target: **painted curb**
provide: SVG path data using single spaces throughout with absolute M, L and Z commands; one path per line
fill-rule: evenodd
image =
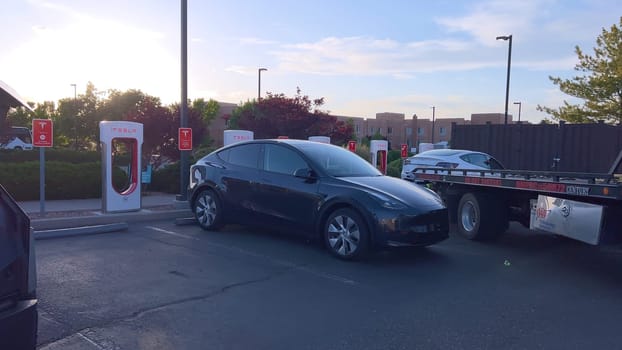
M 180 218 L 192 217 L 192 213 L 187 209 L 159 211 L 144 209 L 136 212 L 105 214 L 90 216 L 42 219 L 31 220 L 31 227 L 36 231 L 59 229 L 76 228 L 87 226 L 104 225 L 122 222 L 127 223 L 133 223 L 160 220 L 170 220 Z
M 197 224 L 197 222 L 196 218 L 192 217 L 186 217 L 182 218 L 177 218 L 175 221 L 175 225 L 179 226 L 192 225 Z
M 123 231 L 127 230 L 129 226 L 127 223 L 114 223 L 112 224 L 90 226 L 86 226 L 69 228 L 57 229 L 34 231 L 34 240 L 40 240 L 51 239 L 65 237 L 99 234 L 106 233 Z

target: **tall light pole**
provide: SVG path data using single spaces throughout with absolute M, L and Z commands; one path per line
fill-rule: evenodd
M 510 72 L 511 62 L 512 40 L 512 35 L 507 35 L 509 36 L 498 36 L 497 35 L 496 40 L 504 40 L 509 41 L 508 52 L 507 74 L 506 85 L 505 109 L 505 122 L 506 126 L 508 122 L 508 106 L 509 94 Z
M 258 101 L 260 100 L 261 96 L 261 72 L 263 71 L 267 71 L 267 68 L 259 68 L 258 71 Z
M 73 103 L 74 111 L 76 114 L 74 117 L 74 129 L 73 127 L 74 135 L 74 149 L 78 150 L 78 143 L 77 138 L 78 140 L 77 131 L 78 118 L 77 115 L 77 85 L 74 83 L 69 85 L 74 88 L 74 99 Z
M 184 128 L 188 126 L 187 75 L 187 0 L 181 0 L 181 72 L 181 90 L 180 113 L 180 127 Z M 180 151 L 180 193 L 177 197 L 177 200 L 183 202 L 187 201 L 187 190 L 189 182 L 189 159 L 188 155 L 189 151 Z
M 435 106 L 430 107 L 433 109 L 432 127 L 431 143 L 434 144 L 435 125 Z
M 521 109 L 522 103 L 520 102 L 515 102 L 512 104 L 518 104 L 519 108 L 518 117 L 518 123 L 520 123 Z

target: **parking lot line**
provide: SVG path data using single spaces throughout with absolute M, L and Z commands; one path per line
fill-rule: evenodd
M 180 237 L 193 240 L 198 240 L 198 238 L 183 234 L 167 230 L 152 226 L 146 226 L 146 228 L 159 232 L 167 234 L 174 236 Z
M 206 243 L 211 246 L 222 248 L 240 253 L 245 255 L 268 260 L 272 263 L 308 273 L 317 277 L 327 279 L 349 285 L 356 285 L 360 283 L 353 280 L 332 274 L 314 270 L 308 267 L 288 261 L 277 259 L 267 255 L 250 251 L 234 246 L 233 246 L 211 242 Z M 153 226 L 144 226 L 147 228 L 161 233 L 193 240 L 198 240 L 198 238 Z

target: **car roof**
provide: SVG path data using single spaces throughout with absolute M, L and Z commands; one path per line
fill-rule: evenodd
M 416 155 L 417 156 L 451 156 L 460 155 L 470 153 L 486 154 L 485 153 L 476 151 L 465 150 L 459 149 L 435 149 L 431 150 L 425 151 Z
M 304 140 L 300 139 L 257 139 L 255 140 L 251 140 L 240 142 L 235 143 L 228 145 L 223 148 L 228 148 L 232 146 L 237 146 L 237 145 L 254 143 L 257 144 L 277 144 L 279 143 L 283 144 L 287 144 L 300 149 L 300 146 L 304 146 L 306 147 L 310 146 L 325 147 L 330 146 L 339 147 L 334 145 L 315 141 Z

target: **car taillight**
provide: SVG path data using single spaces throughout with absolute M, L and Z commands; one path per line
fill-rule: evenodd
M 457 168 L 459 164 L 455 163 L 447 162 L 440 162 L 435 165 L 438 167 L 446 168 L 450 168 L 452 169 Z

